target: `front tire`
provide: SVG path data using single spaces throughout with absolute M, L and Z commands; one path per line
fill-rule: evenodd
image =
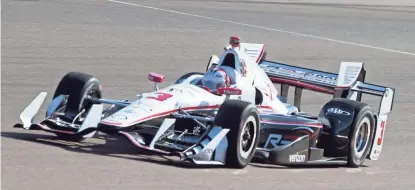
M 60 117 L 62 119 L 70 122 L 83 110 L 85 111 L 80 117 L 85 117 L 89 110 L 92 106 L 91 102 L 87 100 L 87 97 L 92 98 L 101 98 L 102 96 L 100 83 L 97 78 L 87 74 L 75 72 L 68 73 L 62 78 L 55 91 L 53 98 L 55 98 L 60 95 L 69 95 L 68 100 L 60 106 L 65 106 L 65 115 Z M 78 142 L 82 141 L 86 139 L 81 136 L 74 135 L 70 135 L 59 133 L 55 133 L 59 139 Z M 81 124 L 76 121 L 75 123 Z
M 247 102 L 238 100 L 226 100 L 221 106 L 214 121 L 214 125 L 223 127 L 231 130 L 227 133 L 228 145 L 226 156 L 226 161 L 225 166 L 232 168 L 244 168 L 249 164 L 253 157 L 255 153 L 259 139 L 260 121 L 259 123 L 260 116 L 256 106 Z
M 102 96 L 101 88 L 98 79 L 90 75 L 78 72 L 70 72 L 65 75 L 61 80 L 56 89 L 53 98 L 55 98 L 61 94 L 70 95 L 66 103 L 66 114 L 70 113 L 72 114 L 76 114 L 86 108 L 87 112 L 92 105 L 92 102 L 86 101 L 87 97 L 94 98 L 101 98 Z

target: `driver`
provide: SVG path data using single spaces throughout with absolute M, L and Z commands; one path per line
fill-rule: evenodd
M 203 77 L 201 81 L 204 88 L 209 91 L 216 94 L 218 88 L 227 87 L 231 86 L 230 85 L 230 79 L 228 75 L 223 69 L 216 67 L 208 70 Z

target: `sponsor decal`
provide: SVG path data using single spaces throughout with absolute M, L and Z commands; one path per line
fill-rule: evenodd
M 381 123 L 381 127 L 380 125 L 381 129 L 380 136 L 377 140 L 377 145 L 381 145 L 383 141 L 384 132 L 385 128 L 385 121 L 382 121 Z
M 127 120 L 127 116 L 123 114 L 118 113 L 116 114 L 115 114 L 109 117 L 113 118 L 111 119 L 120 120 Z
M 270 148 L 270 149 L 279 147 L 279 145 L 278 145 L 281 141 L 283 137 L 282 135 L 278 134 L 270 134 L 266 142 L 264 147 L 266 148 Z
M 319 74 L 315 73 L 307 73 L 304 78 L 308 80 L 314 81 L 316 82 L 320 82 L 322 83 L 336 85 L 337 81 L 337 79 L 336 77 L 332 77 Z
M 270 65 L 261 65 L 261 66 L 264 70 L 266 72 L 277 74 L 289 77 L 298 78 L 303 78 L 305 76 L 305 72 L 303 72 L 288 68 L 278 67 Z
M 358 76 L 361 69 L 361 67 L 359 66 L 347 66 L 346 69 L 345 73 L 344 82 L 346 84 L 351 84 L 355 81 Z
M 296 68 L 284 67 L 280 67 L 276 66 L 269 64 L 271 65 L 260 65 L 260 67 L 264 69 L 264 71 L 268 73 L 280 75 L 295 78 L 300 78 L 308 80 L 313 82 L 327 84 L 336 85 L 337 81 L 337 77 L 335 77 L 331 75 L 322 73 L 305 71 L 296 70 Z
M 254 49 L 249 49 L 245 48 L 245 52 L 247 53 L 248 52 L 252 52 L 256 53 L 260 52 L 260 50 Z
M 135 113 L 134 109 L 129 108 L 129 109 L 124 110 L 124 112 L 130 114 Z
M 213 152 L 213 150 L 211 149 L 206 149 L 201 152 L 193 156 L 193 159 L 205 161 L 208 161 L 209 160 L 211 155 Z
M 224 89 L 223 94 L 230 95 L 239 95 L 240 93 L 240 92 L 233 90 L 225 90 Z
M 226 87 L 224 88 L 219 88 L 217 91 L 218 94 L 221 95 L 223 94 L 228 95 L 240 95 L 242 94 L 242 90 L 241 89 L 233 88 Z
M 211 149 L 206 149 L 201 152 L 208 154 L 214 153 L 213 152 L 213 150 Z
M 296 153 L 296 154 L 289 155 L 289 162 L 305 162 L 306 156 L 307 155 L 301 154 Z
M 243 77 L 247 76 L 247 72 L 246 63 L 244 59 L 242 59 L 240 60 L 241 64 L 241 70 L 242 76 L 245 76 Z
M 345 111 L 339 108 L 330 108 L 326 111 L 329 113 L 332 113 L 342 115 L 351 115 L 350 112 Z

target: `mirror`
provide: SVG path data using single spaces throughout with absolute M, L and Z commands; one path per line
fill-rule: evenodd
M 165 76 L 163 75 L 152 72 L 150 72 L 148 76 L 148 78 L 149 80 L 157 83 L 161 83 L 164 82 L 165 78 Z

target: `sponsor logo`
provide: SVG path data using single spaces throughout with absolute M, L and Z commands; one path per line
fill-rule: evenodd
M 341 108 L 330 108 L 326 111 L 329 113 L 332 113 L 342 115 L 351 115 L 350 112 L 345 111 L 340 109 Z
M 380 125 L 381 130 L 380 135 L 380 136 L 377 140 L 377 145 L 382 145 L 383 139 L 385 128 L 385 121 L 382 121 Z
M 241 64 L 241 70 L 242 76 L 245 76 L 243 77 L 247 76 L 247 70 L 246 63 L 244 59 L 242 59 L 240 60 Z
M 289 77 L 298 78 L 303 78 L 305 75 L 305 73 L 303 72 L 288 68 L 277 67 L 270 65 L 260 65 L 264 70 L 265 72 L 274 73 L 272 74 L 277 74 Z
M 307 155 L 304 155 L 296 153 L 296 154 L 289 155 L 289 162 L 305 162 L 306 156 Z
M 115 114 L 111 116 L 112 119 L 119 120 L 127 120 L 127 116 L 122 114 L 118 114 L 120 113 L 116 114 Z
M 280 146 L 278 145 L 282 140 L 283 136 L 279 134 L 270 134 L 266 142 L 264 147 L 267 148 L 275 148 Z
M 206 149 L 201 152 L 193 156 L 193 159 L 204 161 L 209 161 L 211 156 L 213 152 L 213 150 L 211 149 Z
M 223 94 L 230 95 L 238 95 L 241 93 L 239 91 L 231 90 L 225 90 L 224 89 Z
M 276 74 L 289 77 L 296 78 L 300 78 L 319 83 L 327 84 L 336 85 L 337 81 L 337 77 L 332 76 L 328 74 L 323 73 L 319 73 L 306 71 L 302 71 L 298 69 L 289 67 L 279 67 L 271 65 L 260 65 L 260 66 L 265 72 L 273 74 Z
M 201 152 L 208 154 L 214 153 L 213 152 L 213 150 L 211 149 L 206 149 Z
M 304 78 L 308 80 L 309 80 L 322 83 L 336 85 L 337 81 L 337 79 L 336 77 L 332 77 L 319 74 L 315 73 L 307 73 Z
M 130 109 L 123 110 L 125 111 L 123 112 L 130 114 L 135 113 L 135 111 L 134 110 L 130 108 Z
M 249 49 L 245 48 L 245 52 L 258 52 L 261 50 L 253 49 Z
M 359 66 L 347 66 L 346 69 L 344 79 L 344 84 L 350 84 L 354 82 L 358 76 L 361 69 L 361 67 Z

